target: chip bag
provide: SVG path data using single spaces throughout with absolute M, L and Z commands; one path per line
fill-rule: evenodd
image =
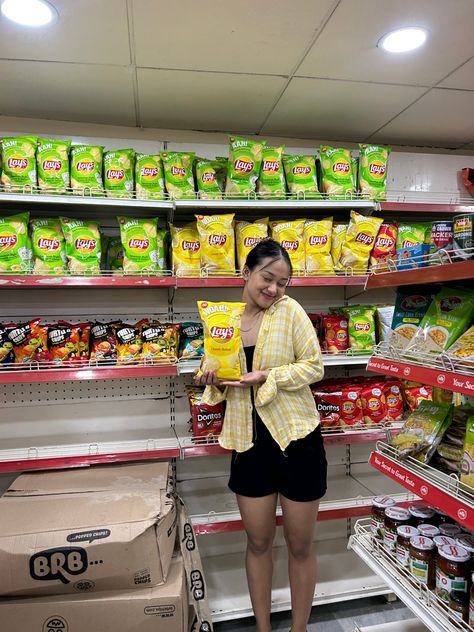
M 14 357 L 13 345 L 8 335 L 7 327 L 0 325 L 0 370 L 6 366 L 14 362 Z
M 186 390 L 189 402 L 191 417 L 191 428 L 193 436 L 197 438 L 202 437 L 206 437 L 217 436 L 221 433 L 224 420 L 224 402 L 213 405 L 204 404 L 202 400 L 204 389 L 200 389 L 196 387 L 186 386 Z
M 259 242 L 268 237 L 268 224 L 269 218 L 267 217 L 252 222 L 244 221 L 239 221 L 235 223 L 236 250 L 237 252 L 237 263 L 239 270 L 242 270 L 248 254 Z
M 328 391 L 322 386 L 316 385 L 312 388 L 312 392 L 320 419 L 321 427 L 327 429 L 336 428 L 340 423 L 342 403 L 342 391 Z
M 4 217 L 0 217 L 0 273 L 5 272 L 24 272 L 30 270 L 32 254 L 31 251 L 31 244 L 28 238 L 28 228 L 29 212 Z
M 69 152 L 72 141 L 66 140 L 43 139 L 39 138 L 36 155 L 38 174 L 38 184 L 41 191 L 50 194 L 55 193 L 60 194 L 64 194 L 70 186 L 69 157 Z
M 321 197 L 318 187 L 315 158 L 310 155 L 283 155 L 283 162 L 289 191 L 293 197 L 304 199 L 312 199 Z
M 92 323 L 88 322 L 79 323 L 80 331 L 79 354 L 81 361 L 85 362 L 89 360 L 90 354 L 90 343 L 91 331 Z
M 182 227 L 177 227 L 170 224 L 172 252 L 172 270 L 174 275 L 179 276 L 199 276 L 200 266 L 201 246 L 196 222 L 192 222 Z
M 363 273 L 366 272 L 370 254 L 374 246 L 375 240 L 380 227 L 383 222 L 382 218 L 368 217 L 364 216 L 354 211 L 351 211 L 351 219 L 347 231 L 344 243 L 342 245 L 341 253 L 339 262 L 342 268 L 350 268 L 355 271 Z
M 167 268 L 167 254 L 170 238 L 168 229 L 157 229 L 157 271 L 165 271 Z
M 68 268 L 71 273 L 76 274 L 88 273 L 91 274 L 100 274 L 101 248 L 101 238 L 99 225 L 95 222 L 62 217 L 60 218 L 62 230 L 66 241 L 66 253 L 68 261 Z
M 305 269 L 305 252 L 304 235 L 305 219 L 290 221 L 276 221 L 271 223 L 272 238 L 279 243 L 287 251 L 291 261 L 294 275 L 304 275 Z
M 22 364 L 36 362 L 49 359 L 47 352 L 47 335 L 48 329 L 46 325 L 41 325 L 39 319 L 35 319 L 29 322 L 21 324 L 11 327 L 7 327 L 7 331 L 8 337 L 13 346 L 13 350 L 16 364 Z
M 102 165 L 103 165 L 103 146 L 79 145 L 73 145 L 71 149 L 71 187 L 74 195 L 103 195 Z
M 244 138 L 231 136 L 229 139 L 229 158 L 225 192 L 226 196 L 234 198 L 245 197 L 255 192 L 257 179 L 258 178 L 263 157 L 263 150 L 267 141 L 255 141 Z
M 168 364 L 177 362 L 178 358 L 178 350 L 179 346 L 181 325 L 177 324 L 163 324 L 157 321 L 149 321 L 145 320 L 138 323 L 141 334 L 141 339 L 143 343 L 143 347 L 141 353 L 141 359 L 145 364 L 150 363 L 164 363 Z
M 117 365 L 122 365 L 135 364 L 138 362 L 142 348 L 142 341 L 139 330 L 136 326 L 125 323 L 112 323 L 112 329 L 115 335 L 116 343 L 117 361 Z
M 432 386 L 427 386 L 414 382 L 402 381 L 402 388 L 403 396 L 410 411 L 413 411 L 417 409 L 422 401 L 432 401 Z
M 386 197 L 386 185 L 388 162 L 388 157 L 392 148 L 373 145 L 360 144 L 359 173 L 359 181 L 360 193 L 375 200 L 384 200 Z
M 7 191 L 25 192 L 30 191 L 37 185 L 36 156 L 37 138 L 33 136 L 26 136 L 24 137 L 8 137 L 3 139 L 1 146 L 2 164 L 1 183 Z
M 222 193 L 217 178 L 217 172 L 221 165 L 219 162 L 200 158 L 196 160 L 195 165 L 196 180 L 198 192 L 198 198 L 206 200 L 218 200 L 222 199 Z
M 166 189 L 171 199 L 194 199 L 195 195 L 193 171 L 193 163 L 195 155 L 193 152 L 162 152 L 160 155 L 163 162 Z
M 359 428 L 363 426 L 364 420 L 361 397 L 361 387 L 354 384 L 341 388 L 341 398 L 340 423 L 343 429 L 352 430 Z
M 115 332 L 112 325 L 116 323 L 104 323 L 96 321 L 90 326 L 90 357 L 91 363 L 99 363 L 104 362 L 111 363 L 115 363 L 117 356 L 117 351 L 116 347 L 117 343 Z
M 30 223 L 31 239 L 34 258 L 33 269 L 33 274 L 61 274 L 66 270 L 67 260 L 65 249 L 65 241 L 61 226 L 60 220 L 55 218 L 43 218 L 41 219 L 32 219 Z
M 108 248 L 108 261 L 107 263 L 108 269 L 114 272 L 123 271 L 123 267 L 124 251 L 121 238 L 119 237 L 113 237 L 109 239 Z
M 267 146 L 263 148 L 263 157 L 259 177 L 257 183 L 257 189 L 258 197 L 264 199 L 284 199 L 286 196 L 286 183 L 283 162 L 283 158 L 284 146 L 274 147 Z
M 158 258 L 157 245 L 157 218 L 143 219 L 138 219 L 131 217 L 118 216 L 117 219 L 119 223 L 120 227 L 121 240 L 124 252 L 123 265 L 124 274 L 136 274 L 153 272 L 157 270 L 157 262 Z
M 320 152 L 322 183 L 322 192 L 327 193 L 330 199 L 349 197 L 354 193 L 354 184 L 352 174 L 351 151 L 347 149 L 330 147 L 331 146 L 320 146 Z
M 104 186 L 108 197 L 119 198 L 129 198 L 133 196 L 134 186 L 134 173 L 135 151 L 132 149 L 123 149 L 121 150 L 106 151 L 103 158 L 104 166 Z
M 339 261 L 342 249 L 342 246 L 345 240 L 348 228 L 348 224 L 341 224 L 337 223 L 333 224 L 331 236 L 331 256 L 333 264 L 335 270 L 340 270 L 341 268 Z
M 80 352 L 81 330 L 80 325 L 73 325 L 66 323 L 55 325 L 48 326 L 48 347 L 51 357 L 52 362 L 58 365 L 69 364 L 73 364 L 80 359 Z
M 331 238 L 332 234 L 333 218 L 329 217 L 321 220 L 306 220 L 304 226 L 305 267 L 307 276 L 329 276 L 335 274 L 331 254 Z
M 470 416 L 467 421 L 465 438 L 463 448 L 463 455 L 461 465 L 461 482 L 474 489 L 474 416 Z
M 388 271 L 390 269 L 395 269 L 397 257 L 396 242 L 397 238 L 398 226 L 396 223 L 387 223 L 385 222 L 380 225 L 372 252 L 370 256 L 370 264 L 371 268 L 378 272 Z
M 323 332 L 323 349 L 330 353 L 341 353 L 347 350 L 349 346 L 348 325 L 347 317 L 335 314 L 323 314 L 321 319 Z
M 346 306 L 341 311 L 349 318 L 349 345 L 352 352 L 355 353 L 372 354 L 376 342 L 375 333 L 375 307 L 371 306 Z
M 204 356 L 201 368 L 202 371 L 213 371 L 218 379 L 227 380 L 239 380 L 241 376 L 239 353 L 241 342 L 240 328 L 241 324 L 241 318 L 245 308 L 245 303 L 216 302 L 198 301 L 198 308 L 204 328 Z
M 397 262 L 399 270 L 409 269 L 427 266 L 429 262 L 426 256 L 429 252 L 430 246 L 429 244 L 431 235 L 431 224 L 427 223 L 419 223 L 415 224 L 399 224 L 396 243 L 397 255 Z
M 386 380 L 383 385 L 383 391 L 385 396 L 387 409 L 386 417 L 388 421 L 398 421 L 403 419 L 404 407 L 400 381 L 396 380 Z
M 366 426 L 378 425 L 386 419 L 387 415 L 387 407 L 386 398 L 382 383 L 378 384 L 371 384 L 362 388 L 360 393 L 364 422 Z
M 140 199 L 147 199 L 162 200 L 166 197 L 163 163 L 160 155 L 153 155 L 137 153 L 135 159 L 135 178 L 136 196 Z
M 234 214 L 226 214 L 222 215 L 214 215 L 208 216 L 196 215 L 197 223 L 197 227 L 201 249 L 200 264 L 203 269 L 207 270 L 212 274 L 234 274 L 235 270 L 235 243 L 233 223 Z
M 179 351 L 179 356 L 182 360 L 201 357 L 204 351 L 204 336 L 202 324 L 197 322 L 183 322 L 181 325 Z

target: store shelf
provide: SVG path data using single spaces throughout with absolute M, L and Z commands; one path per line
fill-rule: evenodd
M 323 276 L 317 277 L 311 276 L 305 277 L 293 276 L 290 282 L 290 287 L 351 286 L 362 286 L 366 283 L 367 275 L 342 275 L 338 276 Z M 212 287 L 216 288 L 233 287 L 244 287 L 244 280 L 238 276 L 218 276 L 214 277 L 206 276 L 198 277 L 177 277 L 176 282 L 176 287 L 181 288 L 191 288 Z
M 468 197 L 464 202 L 460 199 L 456 201 L 449 201 L 450 194 L 441 195 L 437 197 L 432 194 L 421 192 L 417 195 L 412 195 L 411 198 L 415 201 L 409 201 L 410 197 L 410 193 L 406 192 L 400 193 L 398 201 L 392 192 L 387 195 L 394 199 L 380 202 L 380 209 L 385 212 L 420 213 L 453 214 L 470 213 L 474 213 L 474 205 L 470 203 Z M 432 200 L 441 200 L 432 202 L 426 201 L 422 199 L 428 200 L 432 196 Z
M 9 193 L 4 191 L 0 191 L 0 208 L 7 208 L 13 204 L 16 206 L 21 205 L 22 207 L 31 209 L 37 206 L 41 208 L 45 206 L 49 207 L 60 206 L 64 205 L 81 208 L 88 207 L 110 207 L 132 209 L 146 209 L 169 210 L 173 208 L 173 202 L 170 200 L 162 200 L 123 199 L 107 197 L 96 197 L 85 195 L 46 195 L 40 194 L 39 189 L 34 193 Z
M 369 274 L 367 278 L 366 289 L 371 289 L 385 287 L 392 287 L 404 285 L 440 283 L 463 280 L 470 280 L 474 278 L 474 260 L 469 261 L 462 261 L 424 267 L 408 270 L 402 270 Z
M 197 212 L 201 210 L 217 210 L 226 209 L 234 211 L 245 209 L 259 210 L 268 209 L 276 210 L 281 209 L 303 210 L 308 209 L 334 210 L 341 209 L 370 209 L 375 210 L 378 204 L 372 200 L 355 195 L 354 196 L 339 200 L 319 199 L 297 199 L 289 198 L 281 200 L 261 199 L 256 198 L 252 199 L 243 199 L 239 198 L 218 200 L 175 200 L 175 206 L 176 210 L 185 209 L 191 209 Z
M 387 622 L 366 626 L 359 627 L 357 624 L 352 632 L 425 632 L 429 629 L 417 619 L 407 619 L 405 620 L 399 620 L 387 623 Z
M 72 276 L 74 275 L 56 276 L 24 275 L 0 275 L 0 288 L 4 287 L 9 288 L 44 288 L 81 287 L 88 288 L 92 287 L 109 288 L 117 287 L 122 288 L 151 287 L 176 287 L 176 277 L 168 276 L 117 276 L 103 273 L 99 276 Z

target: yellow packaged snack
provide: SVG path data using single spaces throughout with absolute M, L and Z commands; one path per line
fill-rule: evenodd
M 327 276 L 335 274 L 331 254 L 331 242 L 333 218 L 329 217 L 321 220 L 306 220 L 304 227 L 304 239 L 306 270 L 306 275 L 311 276 Z
M 198 307 L 204 330 L 204 356 L 201 371 L 215 371 L 217 379 L 228 380 L 239 380 L 241 376 L 239 353 L 241 341 L 241 319 L 246 304 L 238 302 L 219 302 L 197 301 Z
M 267 217 L 255 221 L 255 222 L 240 221 L 236 222 L 235 227 L 236 244 L 238 268 L 241 270 L 245 263 L 248 254 L 259 242 L 268 237 L 268 224 L 269 218 Z
M 200 266 L 200 243 L 197 229 L 196 222 L 191 222 L 182 227 L 177 227 L 170 224 L 172 249 L 172 264 L 173 274 L 177 276 L 199 276 Z
M 208 270 L 209 274 L 235 274 L 235 247 L 234 228 L 233 224 L 234 214 L 225 214 L 223 215 L 214 215 L 208 216 L 196 215 L 197 221 L 197 227 L 201 249 L 201 255 L 200 260 L 201 268 Z
M 382 218 L 367 217 L 351 210 L 351 218 L 344 243 L 343 242 L 339 263 L 343 269 L 349 267 L 358 272 L 366 272 L 370 254 L 374 246 L 376 237 L 379 229 L 383 222 Z
M 304 231 L 305 219 L 300 219 L 292 221 L 279 221 L 271 222 L 272 238 L 280 244 L 287 251 L 291 261 L 295 277 L 304 275 L 305 263 Z
M 331 241 L 331 255 L 335 271 L 336 270 L 340 270 L 341 268 L 339 264 L 340 254 L 341 256 L 342 245 L 344 242 L 347 234 L 348 224 L 333 224 L 332 230 Z

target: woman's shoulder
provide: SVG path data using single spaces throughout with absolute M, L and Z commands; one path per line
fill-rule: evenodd
M 276 312 L 277 311 L 291 313 L 295 313 L 306 314 L 304 309 L 299 302 L 294 299 L 286 295 L 280 299 L 275 305 Z

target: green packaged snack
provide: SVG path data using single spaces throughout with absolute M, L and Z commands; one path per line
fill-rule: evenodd
M 358 192 L 359 188 L 359 157 L 356 157 L 352 156 L 351 161 L 351 175 L 353 188 L 354 192 Z
M 179 349 L 179 357 L 182 359 L 188 359 L 202 357 L 204 350 L 204 342 L 203 325 L 199 322 L 183 322 L 181 325 Z
M 165 187 L 163 163 L 160 155 L 137 154 L 135 164 L 135 177 L 136 197 L 142 199 L 156 199 L 160 200 L 165 198 Z
M 62 274 L 66 269 L 67 259 L 65 249 L 65 241 L 61 226 L 60 220 L 56 218 L 41 218 L 30 220 L 30 229 L 33 254 L 34 258 L 33 269 L 33 274 Z
M 431 232 L 431 223 L 416 223 L 402 224 L 402 223 L 398 225 L 398 229 L 396 243 L 396 247 L 397 249 L 410 247 L 429 243 Z
M 231 136 L 229 139 L 229 155 L 228 168 L 225 192 L 227 197 L 235 198 L 242 197 L 246 197 L 254 193 L 256 188 L 256 184 L 260 170 L 263 154 L 263 150 L 267 141 L 255 141 L 244 138 Z
M 69 152 L 72 141 L 66 140 L 56 140 L 39 138 L 36 156 L 38 173 L 38 184 L 41 191 L 50 194 L 64 194 L 70 186 L 69 157 Z
M 200 199 L 209 200 L 215 199 L 219 200 L 222 199 L 222 192 L 219 186 L 217 176 L 217 172 L 221 167 L 221 163 L 214 161 L 201 158 L 198 158 L 195 164 L 196 180 L 198 192 L 198 196 Z
M 163 161 L 165 180 L 165 184 L 167 192 L 172 199 L 194 199 L 195 195 L 193 171 L 193 163 L 195 156 L 195 152 L 162 152 L 160 155 Z
M 6 190 L 16 192 L 28 192 L 35 188 L 37 184 L 36 157 L 37 137 L 31 136 L 26 136 L 22 137 L 8 137 L 3 139 L 2 146 L 2 167 L 1 182 Z
M 108 252 L 109 244 L 110 240 L 110 236 L 106 235 L 101 231 L 101 260 L 100 264 L 101 270 L 107 270 Z
M 28 237 L 28 227 L 29 213 L 25 212 L 10 216 L 4 217 L 0 217 L 0 273 L 5 272 L 25 272 L 31 270 L 31 243 Z
M 283 161 L 288 189 L 292 197 L 304 199 L 312 199 L 321 197 L 318 189 L 316 169 L 315 158 L 309 155 L 283 155 Z
M 71 149 L 71 187 L 74 195 L 103 195 L 102 165 L 103 165 L 103 146 L 79 145 L 73 145 Z
M 120 237 L 110 237 L 108 244 L 108 264 L 107 262 L 108 269 L 114 272 L 121 271 L 123 270 L 123 264 L 124 252 L 122 244 L 122 241 Z
M 62 230 L 66 241 L 66 253 L 68 261 L 68 268 L 71 273 L 80 275 L 85 274 L 100 274 L 101 248 L 101 238 L 99 225 L 96 222 L 62 217 L 60 218 Z
M 386 185 L 388 162 L 388 157 L 392 148 L 374 145 L 360 144 L 359 175 L 359 185 L 361 194 L 375 200 L 384 200 L 386 197 Z
M 157 270 L 157 262 L 158 258 L 157 245 L 157 218 L 143 219 L 119 216 L 117 217 L 120 227 L 121 240 L 124 252 L 123 263 L 123 269 L 125 274 L 136 274 L 153 272 Z
M 328 194 L 330 199 L 349 197 L 354 193 L 354 185 L 352 173 L 352 167 L 351 150 L 340 148 L 336 148 L 329 146 L 320 146 L 320 155 L 322 183 L 322 192 Z
M 124 149 L 120 150 L 109 151 L 105 152 L 103 160 L 104 164 L 104 184 L 107 196 L 117 198 L 129 198 L 133 196 L 134 186 L 134 169 L 135 153 L 133 149 Z
M 217 183 L 221 192 L 224 193 L 226 184 L 228 165 L 228 160 L 226 159 L 216 158 L 216 175 Z
M 401 350 L 405 349 L 411 342 L 419 326 L 439 288 L 431 286 L 401 286 L 397 290 L 394 315 L 391 325 L 391 332 L 389 338 L 389 344 L 396 349 Z
M 474 489 L 474 416 L 469 416 L 467 423 L 463 451 L 463 455 L 461 463 L 461 482 Z
M 167 270 L 167 253 L 169 242 L 169 231 L 165 229 L 157 229 L 157 270 L 162 271 Z
M 361 354 L 371 354 L 376 343 L 375 328 L 375 314 L 376 308 L 373 306 L 362 306 L 348 306 L 341 309 L 341 312 L 348 317 L 349 347 L 352 353 Z
M 257 183 L 257 187 L 258 197 L 264 199 L 284 199 L 286 196 L 286 182 L 283 164 L 283 158 L 284 146 L 274 147 L 265 146 L 263 149 L 261 169 Z

